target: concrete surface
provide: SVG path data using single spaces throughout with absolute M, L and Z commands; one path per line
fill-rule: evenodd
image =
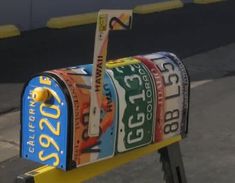
M 19 118 L 20 116 L 20 112 L 18 111 L 19 112 L 6 113 L 8 114 L 1 115 L 0 120 L 0 144 L 0 162 L 1 162 L 19 154 L 19 141 L 20 133 L 19 135 L 20 127 L 20 122 Z
M 20 97 L 23 87 L 24 84 L 22 83 L 0 83 L 0 97 L 1 101 L 0 110 L 0 115 L 3 114 L 19 110 L 20 104 Z

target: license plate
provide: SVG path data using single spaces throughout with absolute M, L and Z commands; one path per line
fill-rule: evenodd
M 182 116 L 181 131 L 181 135 L 184 137 L 188 132 L 188 126 L 189 110 L 190 86 L 189 74 L 188 73 L 185 66 L 184 66 L 183 62 L 178 59 L 174 54 L 167 52 L 160 52 L 160 54 L 165 56 L 172 60 L 177 66 L 178 64 L 179 70 L 180 70 L 183 84 L 182 92 L 183 96 L 183 103 Z
M 161 57 L 157 54 L 152 54 L 150 55 L 145 55 L 144 57 L 152 61 L 156 65 L 157 69 L 161 72 L 163 80 L 164 90 L 163 92 L 164 94 L 163 102 L 164 106 L 164 115 L 158 116 L 160 122 L 161 121 L 161 125 L 157 124 L 156 136 L 156 140 L 159 141 L 164 140 L 173 136 L 181 134 L 182 130 L 186 122 L 185 119 L 186 117 L 184 113 L 185 110 L 188 110 L 188 106 L 184 105 L 185 101 L 184 101 L 187 94 L 185 92 L 185 86 L 186 84 L 183 77 L 182 72 L 183 72 L 180 68 L 177 62 L 169 58 L 163 54 L 159 54 L 163 56 Z
M 111 77 L 115 85 L 118 94 L 119 106 L 118 134 L 117 141 L 117 152 L 123 152 L 129 150 L 134 149 L 152 142 L 152 135 L 153 125 L 155 106 L 155 92 L 154 88 L 153 81 L 149 72 L 146 67 L 137 60 L 135 59 L 137 63 L 136 64 L 132 64 L 114 67 L 107 70 Z M 133 62 L 133 58 L 125 58 L 125 62 L 129 60 Z
M 164 99 L 165 95 L 165 88 L 161 72 L 158 68 L 151 60 L 147 59 L 142 56 L 137 56 L 136 58 L 142 61 L 146 66 L 149 70 L 153 76 L 155 82 L 156 94 L 156 101 L 155 99 L 156 105 L 156 115 L 154 127 L 155 141 L 157 142 L 161 141 L 162 134 L 163 134 L 162 130 L 164 125 L 165 105 Z
M 63 92 L 63 90 L 56 81 L 46 76 L 39 76 L 32 79 L 27 85 L 25 89 L 23 94 L 22 105 L 22 120 L 21 118 L 22 125 L 22 129 L 21 152 L 21 156 L 27 159 L 29 159 L 43 164 L 47 164 L 59 168 L 63 169 L 67 169 L 67 123 L 63 123 L 68 121 L 68 106 L 66 101 L 66 97 Z M 50 104 L 43 103 L 39 102 L 35 102 L 32 98 L 32 91 L 37 87 L 43 87 L 48 89 L 52 95 L 50 99 Z
M 95 162 L 99 160 L 105 159 L 109 158 L 113 156 L 115 151 L 116 130 L 117 118 L 118 114 L 117 109 L 117 99 L 116 92 L 109 76 L 106 73 L 104 77 L 103 92 L 103 98 L 101 108 L 100 131 L 100 135 L 96 137 L 89 137 L 88 133 L 89 113 L 90 112 L 91 80 L 92 65 L 86 65 L 82 66 L 74 67 L 58 70 L 54 70 L 53 73 L 58 75 L 66 84 L 70 92 L 71 97 L 73 102 L 74 115 L 73 128 L 73 152 L 72 158 L 75 163 L 77 167 Z

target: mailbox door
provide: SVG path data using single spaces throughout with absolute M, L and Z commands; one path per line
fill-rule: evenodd
M 27 83 L 25 87 L 22 95 L 21 124 L 21 155 L 22 157 L 36 162 L 53 166 L 64 170 L 68 169 L 68 159 L 69 153 L 67 152 L 68 140 L 68 128 L 71 121 L 69 116 L 70 110 L 69 97 L 65 93 L 66 88 L 62 87 L 54 78 L 48 75 L 41 75 L 33 78 Z M 50 99 L 46 102 L 35 102 L 32 98 L 32 94 L 33 90 L 38 87 L 45 88 L 49 90 L 51 94 Z

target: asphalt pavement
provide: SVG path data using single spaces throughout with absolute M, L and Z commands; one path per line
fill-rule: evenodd
M 235 147 L 234 143 L 235 117 L 234 107 L 235 93 L 235 1 L 230 1 L 211 5 L 188 5 L 182 9 L 142 16 L 136 16 L 132 31 L 128 33 L 120 32 L 111 34 L 109 53 L 109 58 L 114 58 L 165 50 L 176 53 L 183 61 L 187 67 L 192 81 L 189 134 L 187 138 L 181 142 L 182 154 L 189 183 L 202 183 L 206 182 L 213 183 L 235 182 L 234 174 L 235 162 Z M 87 63 L 91 63 L 92 57 L 95 25 L 88 25 L 77 28 L 58 30 L 43 29 L 24 33 L 22 37 L 4 40 L 0 40 L 0 58 L 4 66 L 1 70 L 0 79 L 0 125 L 0 183 L 13 183 L 17 175 L 26 172 L 39 165 L 29 161 L 22 160 L 17 156 L 19 148 L 19 111 L 20 92 L 24 83 L 30 75 L 49 69 Z M 163 182 L 158 153 L 150 155 L 121 167 L 88 182 L 113 182 L 124 183 L 128 182 L 139 183 Z

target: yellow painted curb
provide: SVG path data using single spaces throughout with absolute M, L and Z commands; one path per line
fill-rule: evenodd
M 12 37 L 21 35 L 20 34 L 20 30 L 14 25 L 0 25 L 0 39 Z
M 65 16 L 60 17 L 50 18 L 47 23 L 47 27 L 50 28 L 60 29 L 65 28 L 82 25 L 93 23 L 96 23 L 97 19 L 97 12 L 93 12 L 89 13 L 81 14 L 77 15 Z M 183 7 L 183 2 L 180 0 L 171 0 L 169 1 L 143 5 L 136 6 L 133 10 L 134 13 L 141 14 L 145 14 L 150 13 L 163 11 L 171 9 L 175 9 L 178 8 Z
M 97 12 L 91 12 L 93 13 L 88 13 L 77 15 L 67 16 L 51 18 L 47 23 L 47 27 L 49 28 L 53 28 L 60 29 L 70 27 L 82 25 L 87 24 L 96 23 L 97 17 Z
M 197 4 L 204 4 L 215 3 L 224 1 L 226 0 L 194 0 L 193 2 Z
M 63 182 L 72 183 L 79 183 L 90 179 L 94 177 L 104 173 L 120 166 L 144 156 L 145 155 L 152 153 L 162 148 L 170 145 L 171 144 L 181 141 L 181 136 L 176 136 L 159 143 L 149 145 L 135 150 L 124 153 L 121 153 L 117 155 L 110 159 L 105 160 L 98 162 L 85 166 L 66 172 L 63 171 L 55 168 L 54 167 L 44 166 L 26 173 L 23 175 L 28 176 L 33 178 L 35 183 L 43 183 L 47 182 L 54 183 L 65 183 Z
M 171 1 L 163 2 L 156 3 L 150 4 L 140 5 L 136 6 L 133 10 L 134 13 L 140 14 L 144 14 L 157 12 L 173 9 L 179 8 L 183 7 L 184 4 L 183 3 L 181 0 L 169 0 Z

